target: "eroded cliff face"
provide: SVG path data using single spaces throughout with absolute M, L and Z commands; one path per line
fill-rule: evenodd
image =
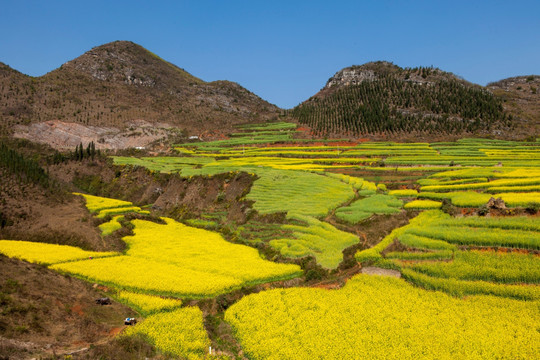
M 67 149 L 71 150 L 81 143 L 85 145 L 93 141 L 98 149 L 118 149 L 146 147 L 155 142 L 161 140 L 165 141 L 172 132 L 170 124 L 151 124 L 143 120 L 134 120 L 127 124 L 127 128 L 123 129 L 119 129 L 114 127 L 98 126 L 89 126 L 81 124 L 65 122 L 57 120 L 55 121 L 49 121 L 27 125 L 17 125 L 14 129 L 14 137 L 26 139 L 35 142 L 47 144 L 56 149 L 63 150 Z

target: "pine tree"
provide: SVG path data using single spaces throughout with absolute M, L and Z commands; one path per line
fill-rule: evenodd
M 80 161 L 82 161 L 84 157 L 84 155 L 83 146 L 82 141 L 79 146 L 78 159 Z
M 91 157 L 93 161 L 96 153 L 95 144 L 93 140 L 91 143 Z

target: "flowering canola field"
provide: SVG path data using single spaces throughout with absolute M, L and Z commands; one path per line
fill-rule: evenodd
M 217 233 L 184 225 L 164 217 L 165 225 L 143 220 L 132 220 L 135 235 L 124 237 L 129 248 L 124 255 L 105 259 L 95 259 L 91 261 L 79 261 L 51 266 L 56 270 L 69 273 L 91 281 L 105 283 L 117 288 L 153 294 L 200 298 L 213 296 L 233 290 L 245 285 L 294 278 L 302 274 L 300 266 L 289 264 L 277 264 L 262 259 L 256 249 L 227 242 Z
M 282 225 L 283 229 L 291 230 L 294 233 L 292 238 L 275 239 L 270 241 L 269 245 L 278 250 L 284 255 L 288 257 L 302 257 L 310 255 L 314 256 L 319 264 L 324 268 L 333 269 L 337 268 L 343 259 L 343 255 L 342 251 L 346 248 L 359 242 L 358 236 L 339 230 L 330 224 L 309 216 L 304 216 L 294 213 L 289 213 L 287 218 L 303 222 L 306 225 Z
M 142 314 L 149 314 L 159 312 L 166 310 L 170 310 L 181 307 L 182 301 L 178 299 L 170 298 L 164 298 L 157 296 L 143 294 L 139 293 L 135 293 L 124 291 L 120 291 L 116 296 L 117 299 L 125 303 L 129 306 L 135 309 Z
M 396 229 L 375 247 L 356 253 L 356 259 L 361 262 L 374 261 L 380 266 L 398 269 L 407 280 L 427 289 L 440 290 L 456 296 L 484 294 L 527 300 L 540 300 L 540 256 L 527 252 L 540 250 L 540 236 L 538 219 L 525 217 L 506 217 L 502 218 L 470 217 L 455 218 L 438 210 L 432 210 L 421 213 L 406 226 Z M 382 253 L 394 240 L 406 246 L 405 250 L 398 252 Z M 499 253 L 492 250 L 493 247 L 506 249 Z
M 150 342 L 163 352 L 170 355 L 177 356 L 191 360 L 206 358 L 210 341 L 203 323 L 203 315 L 200 309 L 196 307 L 185 307 L 177 310 L 155 314 L 147 318 L 141 323 L 127 329 L 123 332 L 121 336 L 127 336 L 135 334 L 141 334 L 147 336 Z
M 534 359 L 540 352 L 540 334 L 537 330 L 540 313 L 538 304 L 506 299 L 477 296 L 465 300 L 452 297 L 440 292 L 430 292 L 416 288 L 399 279 L 376 276 L 359 275 L 349 280 L 344 289 L 334 290 L 306 288 L 276 289 L 245 297 L 226 311 L 225 320 L 231 324 L 246 354 L 253 359 L 461 359 Z
M 32 242 L 11 240 L 0 240 L 0 254 L 34 263 L 46 265 L 93 258 L 117 256 L 120 254 L 116 252 L 104 252 L 86 251 L 79 248 L 65 245 Z
M 123 214 L 128 213 L 134 213 L 149 214 L 149 211 L 140 209 L 140 207 L 134 206 L 131 202 L 115 199 L 95 196 L 86 194 L 78 193 L 72 193 L 75 195 L 79 195 L 83 197 L 86 202 L 85 204 L 88 210 L 92 213 L 98 218 L 104 218 L 109 215 Z
M 99 225 L 99 229 L 101 230 L 103 236 L 106 236 L 111 234 L 115 231 L 120 229 L 122 226 L 120 222 L 123 218 L 123 216 L 122 215 L 118 215 L 113 217 L 110 221 Z
M 270 235 L 259 232 L 260 238 L 246 238 L 254 243 L 264 242 L 288 258 L 314 257 L 320 266 L 333 271 L 343 262 L 343 250 L 360 242 L 359 236 L 375 215 L 389 217 L 393 214 L 424 210 L 406 225 L 389 231 L 379 244 L 356 253 L 357 262 L 399 270 L 404 279 L 359 275 L 349 279 L 342 289 L 299 288 L 275 289 L 244 297 L 224 313 L 247 357 L 256 359 L 534 359 L 540 351 L 539 321 L 540 317 L 540 225 L 537 217 L 453 217 L 436 209 L 450 206 L 481 207 L 493 196 L 502 198 L 509 207 L 526 207 L 533 210 L 540 205 L 540 144 L 480 139 L 464 139 L 451 143 L 336 142 L 295 139 L 295 124 L 279 123 L 244 127 L 224 141 L 181 144 L 178 157 L 114 157 L 115 165 L 144 166 L 153 171 L 179 173 L 181 177 L 208 176 L 229 172 L 248 172 L 255 180 L 246 198 L 259 215 L 273 215 L 237 226 L 235 236 L 264 223 Z M 198 307 L 185 307 L 185 298 L 210 298 L 247 286 L 298 277 L 303 273 L 298 265 L 273 263 L 262 258 L 257 249 L 228 242 L 218 233 L 188 226 L 164 217 L 163 223 L 132 219 L 133 235 L 124 238 L 128 249 L 123 253 L 95 253 L 67 246 L 0 240 L 0 253 L 49 266 L 55 270 L 113 287 L 115 298 L 148 317 L 121 336 L 141 334 L 165 354 L 191 359 L 207 358 L 210 340 L 205 328 L 205 316 Z M 99 226 L 104 237 L 122 227 L 121 213 L 148 213 L 130 202 L 81 194 L 89 211 L 98 218 L 113 217 Z M 373 182 L 393 172 L 410 174 L 418 184 L 403 186 Z M 217 217 L 200 218 L 186 219 L 186 223 L 209 228 L 224 229 Z M 331 277 L 342 273 L 331 271 Z M 265 224 L 275 218 L 277 223 Z

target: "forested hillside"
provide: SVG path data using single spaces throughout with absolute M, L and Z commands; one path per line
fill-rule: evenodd
M 402 133 L 429 133 L 444 134 L 479 133 L 496 134 L 513 127 L 512 116 L 503 110 L 502 101 L 483 87 L 466 82 L 449 73 L 433 68 L 402 68 L 386 62 L 376 62 L 344 69 L 336 74 L 318 94 L 288 112 L 302 124 L 308 125 L 316 134 L 346 134 L 350 135 L 373 134 L 395 135 Z

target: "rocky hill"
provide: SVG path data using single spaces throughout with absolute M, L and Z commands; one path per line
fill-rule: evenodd
M 498 94 L 494 94 L 491 89 L 476 85 L 436 68 L 402 68 L 391 63 L 379 61 L 342 69 L 329 79 L 324 87 L 311 98 L 289 111 L 290 115 L 300 123 L 310 127 L 315 134 L 324 135 L 376 136 L 397 139 L 409 136 L 422 136 L 443 138 L 454 136 L 473 135 L 509 137 L 522 137 L 530 133 L 530 128 L 524 129 L 522 125 L 524 117 L 504 103 L 508 101 Z M 534 122 L 531 117 L 530 126 Z
M 70 147 L 79 142 L 96 141 L 100 147 L 121 147 L 139 145 L 161 138 L 165 129 L 175 126 L 189 135 L 205 136 L 214 135 L 215 129 L 225 133 L 235 124 L 266 120 L 277 117 L 279 109 L 237 84 L 229 81 L 205 82 L 132 42 L 116 41 L 92 49 L 79 57 L 64 64 L 59 68 L 41 77 L 27 76 L 0 63 L 0 132 L 39 141 L 47 141 L 57 147 Z M 118 138 L 138 139 L 141 133 L 148 137 L 142 141 L 125 141 Z M 89 136 L 78 136 L 81 132 L 81 125 L 87 128 L 83 132 Z
M 522 129 L 528 129 L 531 136 L 540 134 L 540 75 L 530 75 L 528 76 L 512 77 L 488 84 L 487 87 L 496 96 L 503 100 L 503 108 L 510 113 L 514 115 L 514 117 L 518 122 L 518 127 Z

